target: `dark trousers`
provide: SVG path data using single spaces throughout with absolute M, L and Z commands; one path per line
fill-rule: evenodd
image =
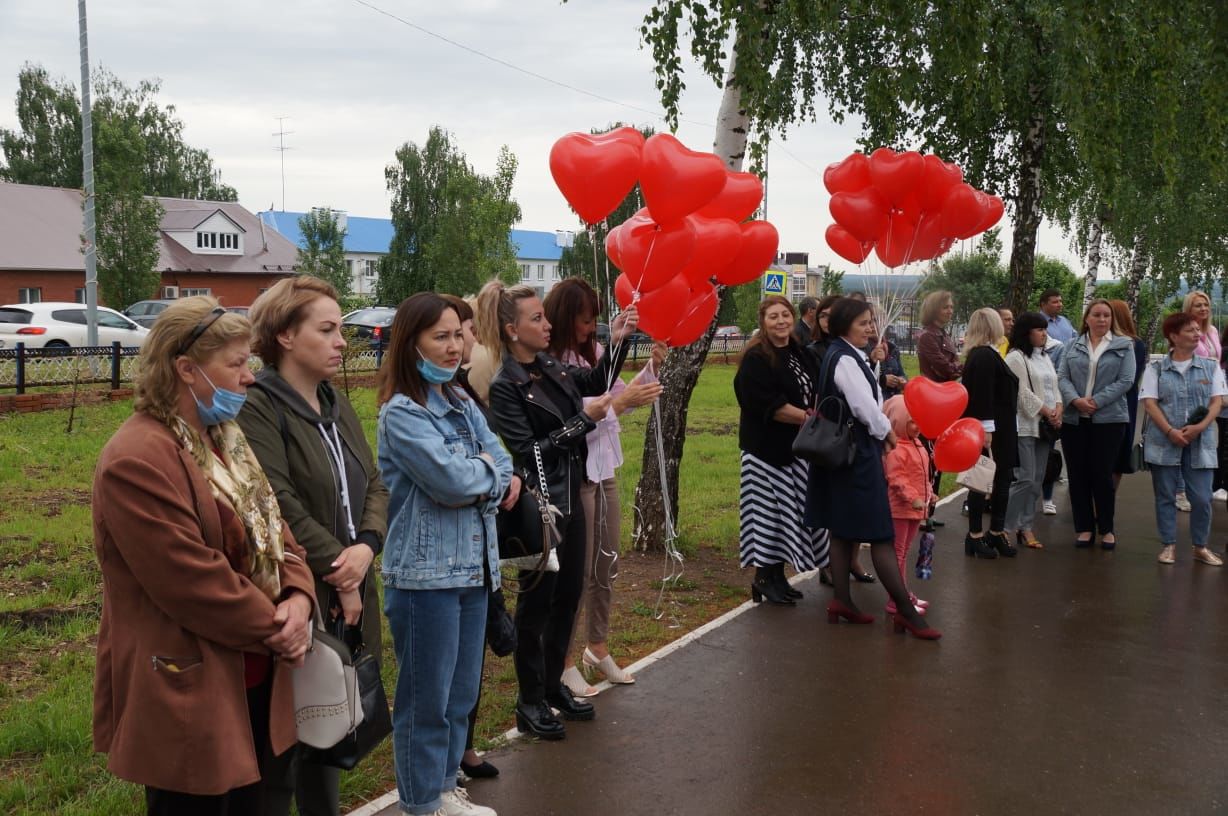
M 987 497 L 983 494 L 970 490 L 967 497 L 969 532 L 977 535 L 983 532 L 983 518 L 987 505 L 990 513 L 990 531 L 1000 532 L 1004 530 L 1006 513 L 1009 503 L 1009 494 L 1013 479 L 1013 468 L 996 466 L 991 494 Z M 988 454 L 988 449 L 982 452 Z
M 269 705 L 272 683 L 268 681 L 246 692 L 253 738 L 262 780 L 218 795 L 197 795 L 146 787 L 147 815 L 152 816 L 262 816 L 272 807 L 276 807 L 263 780 L 269 767 L 279 758 L 273 757 L 269 741 Z
M 1090 418 L 1081 418 L 1077 425 L 1063 423 L 1061 437 L 1067 471 L 1069 495 L 1076 533 L 1097 533 L 1105 535 L 1114 532 L 1115 494 L 1112 478 L 1113 469 L 1128 422 L 1096 424 Z
M 265 816 L 289 816 L 292 802 L 297 805 L 299 816 L 340 816 L 340 769 L 310 761 L 308 748 L 300 744 L 273 760 L 263 775 L 266 781 Z
M 514 616 L 517 632 L 517 646 L 513 656 L 522 702 L 535 704 L 558 690 L 583 589 L 586 548 L 585 516 L 580 501 L 572 501 L 571 514 L 559 523 L 563 541 L 558 548 L 559 572 L 546 572 L 532 589 L 519 595 Z M 522 586 L 531 586 L 537 579 L 537 573 L 521 570 L 519 577 Z

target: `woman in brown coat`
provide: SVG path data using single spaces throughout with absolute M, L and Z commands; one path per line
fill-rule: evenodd
M 134 414 L 104 447 L 95 474 L 93 500 L 95 547 L 103 578 L 103 606 L 98 642 L 94 699 L 93 740 L 95 749 L 108 754 L 108 768 L 119 777 L 144 786 L 149 814 L 260 814 L 272 806 L 260 781 L 273 760 L 296 743 L 291 671 L 301 663 L 309 644 L 314 601 L 313 581 L 302 551 L 283 524 L 275 497 L 234 419 L 252 377 L 247 365 L 251 329 L 246 318 L 224 311 L 213 298 L 195 297 L 176 302 L 161 315 L 143 347 Z

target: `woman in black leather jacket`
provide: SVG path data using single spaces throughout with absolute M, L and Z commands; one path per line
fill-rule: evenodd
M 516 606 L 517 646 L 513 656 L 520 690 L 516 711 L 517 728 L 543 739 L 562 739 L 566 730 L 550 710 L 553 705 L 567 720 L 590 720 L 596 715 L 591 703 L 576 699 L 560 681 L 583 585 L 586 538 L 584 516 L 578 493 L 585 476 L 586 436 L 609 409 L 608 383 L 617 376 L 627 353 L 621 339 L 631 336 L 639 319 L 633 306 L 612 322 L 612 353 L 605 354 L 593 369 L 569 368 L 547 354 L 551 328 L 536 290 L 526 285 L 507 286 L 493 280 L 479 292 L 475 320 L 479 342 L 497 359 L 488 401 L 495 429 L 513 457 L 516 470 L 530 486 L 539 484 L 536 445 L 551 502 L 563 514 L 558 523 L 562 540 L 557 549 L 560 570 L 556 573 L 521 572 L 521 585 L 530 588 L 519 595 Z M 583 405 L 583 397 L 601 397 Z

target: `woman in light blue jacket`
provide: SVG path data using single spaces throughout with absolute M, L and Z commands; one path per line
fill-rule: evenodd
M 1068 474 L 1069 493 L 1076 534 L 1075 547 L 1090 548 L 1097 529 L 1101 536 L 1101 546 L 1108 551 L 1118 544 L 1114 531 L 1115 492 L 1111 473 L 1130 418 L 1125 396 L 1135 381 L 1136 367 L 1131 339 L 1116 331 L 1111 305 L 1105 299 L 1093 299 L 1084 312 L 1082 332 L 1067 345 L 1061 357 L 1058 375 L 1061 402 L 1065 406 L 1061 436 Z
M 394 757 L 401 811 L 413 814 L 459 813 L 494 816 L 494 810 L 472 804 L 455 780 L 466 742 L 468 718 L 479 691 L 488 592 L 500 585 L 495 515 L 500 504 L 510 508 L 517 498 L 511 491 L 512 462 L 475 403 L 449 384 L 461 362 L 464 338 L 456 308 L 434 293 L 418 293 L 400 304 L 392 325 L 391 345 L 379 374 L 378 458 L 381 475 L 390 492 L 389 525 L 382 561 L 385 607 L 400 668 L 393 702 Z
M 1170 345 L 1170 354 L 1145 368 L 1139 390 L 1139 397 L 1147 416 L 1143 437 L 1145 459 L 1150 466 L 1154 491 L 1157 525 L 1162 547 L 1158 560 L 1162 565 L 1175 563 L 1177 479 L 1182 476 L 1191 506 L 1190 528 L 1194 559 L 1212 566 L 1221 566 L 1223 561 L 1206 547 L 1211 527 L 1211 485 L 1217 462 L 1217 429 L 1214 424 L 1224 396 L 1228 394 L 1224 372 L 1216 360 L 1198 356 L 1196 352 L 1201 334 L 1197 317 L 1188 313 L 1177 313 L 1165 319 L 1162 330 Z

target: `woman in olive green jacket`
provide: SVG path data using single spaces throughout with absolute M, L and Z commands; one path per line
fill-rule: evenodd
M 367 650 L 379 657 L 381 619 L 373 560 L 382 548 L 387 526 L 388 495 L 355 411 L 346 398 L 334 390 L 329 381 L 339 368 L 346 343 L 341 334 L 341 315 L 333 286 L 312 277 L 284 278 L 258 298 L 251 308 L 255 349 L 266 365 L 250 388 L 239 422 L 276 495 L 283 517 L 307 554 L 321 609 L 329 612 L 331 622 L 340 613 L 350 625 L 360 622 Z M 339 813 L 339 770 L 327 766 L 309 765 L 301 756 L 286 773 L 286 785 L 294 781 L 299 814 L 333 816 Z

